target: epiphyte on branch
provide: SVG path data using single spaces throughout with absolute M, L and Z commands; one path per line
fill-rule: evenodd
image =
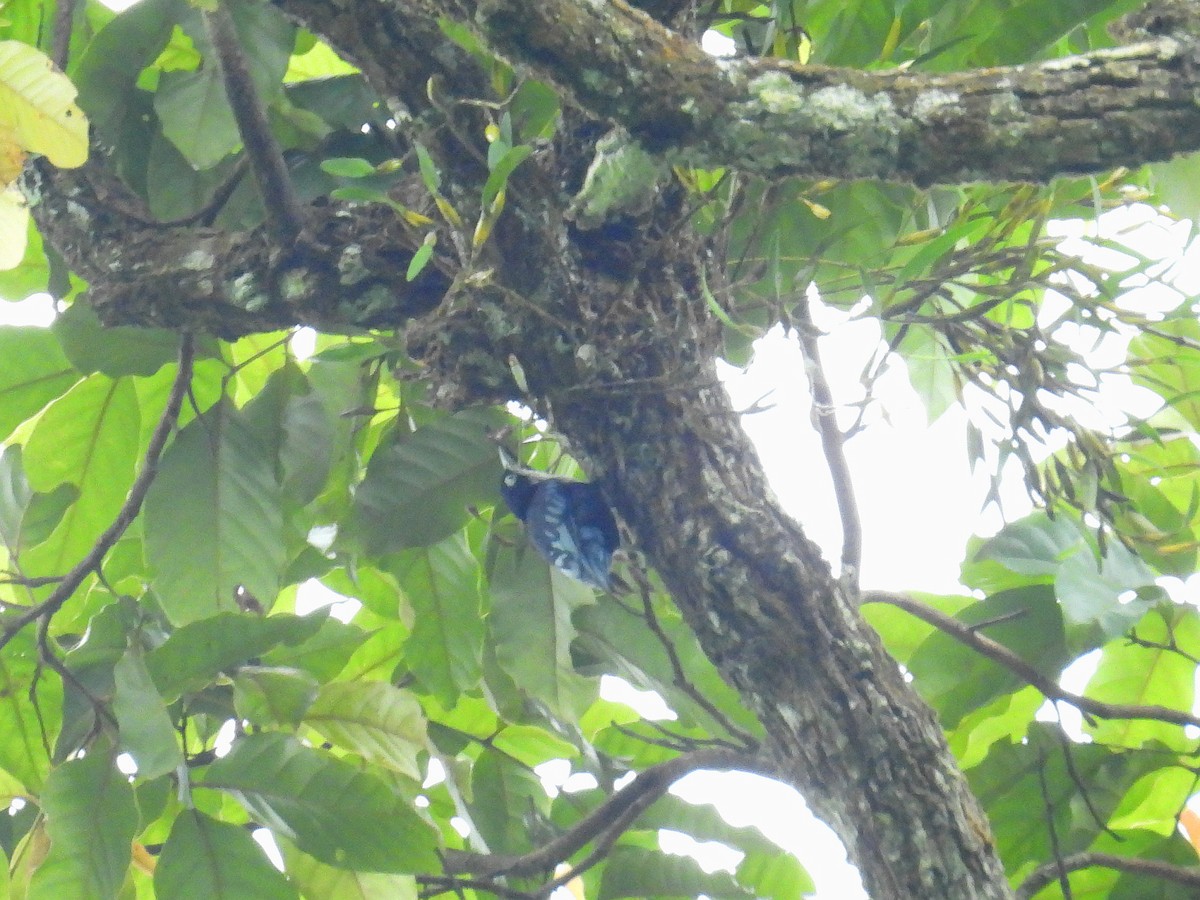
M 620 542 L 619 533 L 612 513 L 597 485 L 548 475 L 521 468 L 503 449 L 500 454 L 506 468 L 501 481 L 501 495 L 510 510 L 525 526 L 529 542 L 547 562 L 570 577 L 603 590 L 612 590 L 611 559 Z

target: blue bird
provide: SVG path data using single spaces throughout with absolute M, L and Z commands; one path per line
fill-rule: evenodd
M 530 542 L 542 557 L 566 575 L 602 590 L 612 590 L 611 559 L 620 542 L 618 529 L 610 509 L 597 486 L 593 484 L 514 470 L 505 458 L 506 471 L 501 482 L 501 496 L 515 516 L 524 523 Z

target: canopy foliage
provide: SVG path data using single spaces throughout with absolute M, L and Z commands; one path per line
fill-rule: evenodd
M 544 896 L 563 884 L 580 897 L 800 897 L 813 889 L 801 858 L 666 791 L 683 774 L 705 768 L 758 771 L 798 787 L 839 834 L 874 897 L 1168 897 L 1200 884 L 1186 804 L 1196 791 L 1200 617 L 1185 596 L 1200 549 L 1200 331 L 1195 300 L 1168 261 L 1136 251 L 1104 224 L 1106 212 L 1150 203 L 1186 229 L 1195 215 L 1200 134 L 1200 17 L 1184 2 L 947 2 L 460 0 L 142 0 L 119 15 L 96 0 L 10 0 L 0 6 L 0 183 L 14 178 L 32 208 L 27 228 L 12 188 L 0 213 L 11 264 L 0 276 L 8 301 L 47 291 L 58 303 L 50 326 L 0 326 L 0 803 L 20 800 L 0 822 L 1 878 L 18 898 Z M 859 591 L 860 534 L 842 445 L 885 408 L 872 389 L 885 368 L 903 367 L 931 419 L 963 406 L 971 460 L 989 473 L 1020 471 L 1039 511 L 966 545 L 959 597 Z M 744 366 L 770 328 L 798 337 L 845 529 L 838 575 L 773 499 L 716 374 L 717 359 Z M 497 442 L 518 448 L 529 467 L 598 482 L 624 526 L 618 590 L 602 595 L 546 566 L 499 501 Z M 830 397 L 812 311 L 822 320 L 870 320 L 879 336 L 858 397 Z M 741 850 L 736 871 L 713 873 L 659 848 L 660 828 Z M 675 718 L 656 722 L 600 693 L 603 675 L 660 695 Z M 547 793 L 535 767 L 566 759 L 582 789 Z M 1060 686 L 1060 673 L 1087 658 L 1095 667 L 1080 694 Z M 719 62 L 700 48 L 705 31 L 729 38 L 737 56 Z M 1087 247 L 1064 245 L 1056 222 L 1088 222 Z M 80 110 L 91 124 L 90 159 L 77 165 Z M 1112 407 L 1115 383 L 1142 388 L 1129 410 Z M 260 828 L 280 847 L 281 872 L 253 840 Z M 78 89 L 77 106 L 43 59 L 55 58 Z M 1084 715 L 1078 728 L 1053 715 L 1073 706 Z

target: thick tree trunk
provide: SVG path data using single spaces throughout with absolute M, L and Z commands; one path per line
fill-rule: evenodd
M 873 898 L 994 898 L 1010 896 L 984 815 L 953 760 L 933 713 L 912 691 L 814 545 L 778 506 L 723 388 L 713 380 L 700 387 L 612 395 L 602 404 L 594 396 L 556 409 L 556 423 L 607 475 L 605 482 L 622 517 L 636 535 L 636 546 L 654 564 L 710 657 L 767 728 L 767 748 L 788 778 L 843 839 Z

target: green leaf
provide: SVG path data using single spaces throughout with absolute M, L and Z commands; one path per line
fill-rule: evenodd
M 946 634 L 935 632 L 922 643 L 907 663 L 917 689 L 938 712 L 944 725 L 952 729 L 967 713 L 1018 687 L 1023 683 L 1007 669 L 966 647 Z M 983 627 L 987 636 L 1007 647 L 1047 677 L 1055 678 L 1071 656 L 1065 642 L 1061 612 L 1051 589 L 1043 584 L 1000 592 L 962 610 L 956 618 L 969 625 L 1000 620 Z
M 201 690 L 223 673 L 282 644 L 292 646 L 301 645 L 314 637 L 326 622 L 329 610 L 323 609 L 306 616 L 280 614 L 263 617 L 239 612 L 221 612 L 209 618 L 192 622 L 173 631 L 165 641 L 146 656 L 146 664 L 153 681 L 165 699 L 172 702 L 182 694 Z
M 444 707 L 451 708 L 461 692 L 474 689 L 480 681 L 482 669 L 482 649 L 485 631 L 479 582 L 480 573 L 464 534 L 460 532 L 428 548 L 406 551 L 389 561 L 389 569 L 396 575 L 415 614 L 412 631 L 403 649 L 405 663 L 425 689 L 434 695 Z
M 163 133 L 179 151 L 196 169 L 211 169 L 243 144 L 233 112 L 228 103 L 223 82 L 218 67 L 214 65 L 195 71 L 176 71 L 163 73 L 158 90 L 154 96 L 154 108 L 161 122 Z
M 426 148 L 418 142 L 414 147 L 418 160 L 421 176 L 427 190 L 432 194 L 437 194 L 440 188 L 441 180 L 438 170 Z
M 1147 829 L 1163 836 L 1172 836 L 1177 832 L 1179 811 L 1185 807 L 1195 788 L 1195 775 L 1185 769 L 1169 766 L 1147 774 L 1135 782 L 1127 792 L 1114 812 L 1109 822 L 1110 827 L 1117 830 Z
M 600 596 L 595 604 L 581 607 L 572 618 L 580 633 L 577 656 L 593 655 L 607 662 L 601 671 L 620 675 L 638 688 L 658 692 L 673 710 L 688 722 L 698 723 L 713 735 L 726 735 L 725 728 L 676 684 L 676 674 L 665 648 L 640 615 L 631 614 L 622 604 L 606 596 Z M 734 723 L 753 734 L 762 730 L 753 714 L 746 709 L 737 693 L 725 683 L 679 614 L 666 603 L 658 603 L 656 613 L 659 624 L 675 651 L 688 682 Z
M 357 157 L 337 157 L 323 160 L 320 165 L 322 171 L 335 176 L 349 178 L 363 178 L 376 174 L 376 168 L 372 163 L 365 159 Z
M 815 892 L 816 886 L 808 872 L 794 856 L 786 852 L 766 853 L 759 851 L 752 851 L 747 853 L 735 871 L 735 877 L 739 884 L 749 889 L 754 896 L 771 900 L 801 900 Z
M 32 875 L 27 900 L 60 900 L 71 897 L 105 900 L 117 897 L 131 860 L 131 843 L 139 823 L 133 789 L 126 777 L 117 770 L 111 757 L 103 752 L 94 752 L 86 757 L 66 762 L 51 773 L 41 799 L 51 843 L 49 854 Z
M 41 410 L 52 400 L 63 395 L 79 378 L 79 373 L 74 370 L 64 355 L 53 333 L 46 329 L 31 327 L 0 327 L 0 438 L 7 438 L 19 424 Z
M 573 610 L 593 601 L 594 595 L 590 588 L 568 578 L 546 564 L 529 545 L 520 532 L 512 527 L 495 542 L 501 549 L 494 556 L 489 577 L 491 604 L 488 625 L 497 662 L 519 687 L 533 696 L 562 718 L 573 719 L 587 707 L 595 697 L 596 683 L 579 675 L 573 668 L 570 646 L 577 633 L 571 619 Z
M 183 755 L 169 712 L 150 675 L 140 650 L 130 649 L 114 667 L 115 691 L 113 710 L 119 726 L 120 749 L 132 756 L 136 763 L 139 778 L 150 779 L 173 771 L 183 763 Z
M 346 870 L 326 865 L 303 853 L 287 840 L 278 840 L 288 875 L 307 898 L 319 898 L 323 900 L 418 900 L 419 895 L 415 877 L 410 875 L 391 874 Z
M 293 738 L 279 733 L 263 733 L 239 738 L 228 755 L 212 764 L 202 784 L 230 793 L 263 825 L 294 842 L 300 849 L 328 865 L 382 872 L 436 872 L 440 866 L 433 829 L 383 780 L 351 764 L 302 745 Z
M 406 271 L 406 280 L 411 282 L 418 276 L 428 263 L 432 256 L 436 240 L 430 240 L 428 236 L 418 248 L 413 255 Z M 430 235 L 434 235 L 431 231 Z
M 373 556 L 409 547 L 434 545 L 462 527 L 469 517 L 469 505 L 492 501 L 496 497 L 501 469 L 496 448 L 489 436 L 507 420 L 505 415 L 491 408 L 466 410 L 436 420 L 376 450 L 369 463 L 365 477 L 356 494 L 348 529 L 353 540 Z
M 366 633 L 356 625 L 344 623 L 328 617 L 313 636 L 293 646 L 278 646 L 262 655 L 263 665 L 284 666 L 293 666 L 308 672 L 322 682 L 330 681 L 341 672 L 355 652 L 367 638 Z
M 77 370 L 86 374 L 98 371 L 115 378 L 125 375 L 151 376 L 162 366 L 176 360 L 179 350 L 179 336 L 174 332 L 164 329 L 102 326 L 92 307 L 84 299 L 77 299 L 71 306 L 57 317 L 51 327 L 68 359 Z
M 155 896 L 160 900 L 190 900 L 201 897 L 211 900 L 288 900 L 299 897 L 297 890 L 270 862 L 246 828 L 216 820 L 195 809 L 181 811 L 175 821 L 154 873 Z
M 1196 664 L 1186 656 L 1169 650 L 1143 646 L 1119 638 L 1103 649 L 1097 669 L 1088 683 L 1085 693 L 1088 697 L 1109 703 L 1139 705 L 1157 705 L 1185 712 L 1192 712 L 1195 689 Z M 1101 721 L 1085 728 L 1099 742 L 1133 749 L 1154 742 L 1185 752 L 1194 744 L 1182 726 L 1152 720 L 1114 719 Z M 1192 654 L 1200 649 L 1200 618 L 1193 607 L 1184 606 L 1152 611 L 1139 621 L 1134 631 L 1139 639 L 1166 647 L 1173 641 L 1181 648 L 1191 648 Z
M 153 584 L 165 612 L 174 624 L 180 625 L 236 609 L 235 592 L 240 585 L 269 608 L 277 594 L 286 559 L 280 491 L 269 461 L 272 453 L 258 443 L 243 414 L 224 400 L 181 431 L 161 459 L 158 476 L 149 491 L 145 506 L 146 553 Z
M 1188 421 L 1193 429 L 1200 429 L 1200 352 L 1194 348 L 1200 341 L 1200 324 L 1192 313 L 1171 317 L 1155 325 L 1156 334 L 1140 333 L 1130 341 L 1128 350 L 1134 382 L 1148 388 L 1158 394 Z M 1171 338 L 1182 339 L 1186 345 L 1182 346 Z
M 75 484 L 79 490 L 78 500 L 67 510 L 47 541 L 22 557 L 27 574 L 62 575 L 90 551 L 97 537 L 111 524 L 122 505 L 133 480 L 138 454 L 140 415 L 136 392 L 130 379 L 114 380 L 100 374 L 86 378 L 43 412 L 25 445 L 24 463 L 30 485 L 40 491 L 48 491 L 63 483 Z
M 183 0 L 143 0 L 108 24 L 90 41 L 73 74 L 73 80 L 79 89 L 78 102 L 106 142 L 112 145 L 120 144 L 122 126 L 130 109 L 130 98 L 137 93 L 133 86 L 144 68 L 151 63 L 167 43 L 175 23 L 185 6 Z
M 0 454 L 0 540 L 9 551 L 10 556 L 16 556 L 24 547 L 34 546 L 47 539 L 69 507 L 78 498 L 78 490 L 72 484 L 62 484 L 49 493 L 41 494 L 34 492 L 26 480 L 22 462 L 22 447 L 18 444 L 10 444 Z
M 417 756 L 427 748 L 424 713 L 411 694 L 382 681 L 333 682 L 323 686 L 304 716 L 304 722 L 314 728 L 334 744 L 418 781 L 422 779 L 423 772 Z
M 693 898 L 702 894 L 734 900 L 741 898 L 753 899 L 754 893 L 742 888 L 725 872 L 705 873 L 696 861 L 690 857 L 669 855 L 636 847 L 617 846 L 606 861 L 597 900 L 615 900 L 619 898 Z
M 545 814 L 549 805 L 549 800 L 539 779 L 533 772 L 516 764 L 497 753 L 484 753 L 475 763 L 471 770 L 469 806 L 472 820 L 492 852 L 518 854 L 530 850 L 529 819 L 538 813 Z
M 989 816 L 1005 868 L 1016 881 L 1038 863 L 1055 858 L 1047 820 L 1051 818 L 1058 840 L 1058 851 L 1065 854 L 1082 851 L 1091 844 L 1130 786 L 1162 760 L 1149 755 L 1115 752 L 1097 745 L 1069 744 L 1065 747 L 1057 725 L 1034 723 L 1025 742 L 996 744 L 983 762 L 967 771 L 968 782 Z M 1065 751 L 1071 753 L 1070 766 L 1064 758 Z M 1079 793 L 1086 789 L 1087 801 Z
M 46 777 L 49 761 L 42 741 L 43 729 L 53 734 L 58 727 L 62 693 L 57 678 L 49 684 L 43 679 L 34 698 L 29 689 L 41 667 L 33 629 L 28 628 L 13 637 L 0 655 L 0 719 L 4 724 L 0 731 L 0 769 L 16 777 L 32 793 L 36 793 Z
M 532 147 L 525 145 L 519 145 L 508 149 L 493 167 L 484 186 L 482 196 L 482 203 L 484 207 L 490 205 L 500 191 L 504 189 L 510 176 L 517 166 L 532 154 Z
M 293 726 L 299 725 L 318 693 L 320 683 L 309 673 L 296 668 L 284 667 L 241 666 L 234 677 L 234 706 L 239 716 L 259 725 L 279 724 Z

